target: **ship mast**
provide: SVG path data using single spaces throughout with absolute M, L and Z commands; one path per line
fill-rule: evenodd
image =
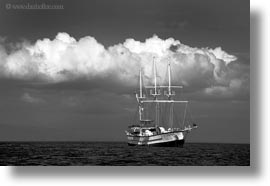
M 155 93 L 154 94 L 156 99 L 157 91 L 157 77 L 156 68 L 156 64 L 155 57 L 153 58 L 154 62 L 154 87 Z
M 140 67 L 140 94 L 139 98 L 142 98 L 143 97 L 142 92 L 142 69 Z
M 159 126 L 159 122 L 160 116 L 159 117 L 160 111 L 160 104 L 163 103 L 169 103 L 170 107 L 169 108 L 169 126 L 172 127 L 174 120 L 173 122 L 174 114 L 174 103 L 182 103 L 186 104 L 189 102 L 185 100 L 175 100 L 171 97 L 176 95 L 174 91 L 172 91 L 172 88 L 176 89 L 180 88 L 180 89 L 184 87 L 180 86 L 175 86 L 171 85 L 171 66 L 170 59 L 169 59 L 167 68 L 168 70 L 168 85 L 163 86 L 157 84 L 157 69 L 156 64 L 155 57 L 153 58 L 154 82 L 154 86 L 145 86 L 145 88 L 149 88 L 155 91 L 153 92 L 155 93 L 150 93 L 153 97 L 155 99 L 150 100 L 148 99 L 144 100 L 140 100 L 140 104 L 147 103 L 155 103 L 155 125 L 156 127 Z M 158 99 L 158 95 L 160 95 L 159 87 L 160 88 L 166 88 L 168 92 L 163 94 L 167 96 L 167 99 Z M 184 117 L 185 119 L 186 112 L 184 113 Z
M 171 71 L 170 60 L 168 63 L 168 76 L 169 80 L 168 91 L 168 95 L 170 99 L 171 94 L 172 96 L 171 91 Z
M 169 80 L 168 85 L 168 99 L 171 100 L 171 94 L 172 96 L 171 87 L 171 69 L 170 60 L 169 58 L 168 67 L 168 82 Z M 172 102 L 170 105 L 169 121 L 169 127 L 172 128 L 173 126 L 173 111 L 174 113 L 173 109 L 173 105 L 174 106 Z
M 139 77 L 140 75 L 139 79 L 140 89 L 139 97 L 137 97 L 139 105 L 139 117 L 140 121 L 142 121 L 142 117 L 143 107 L 141 101 L 141 99 L 145 98 L 143 96 L 143 92 L 142 88 L 143 84 L 142 79 L 142 69 L 140 66 L 140 70 Z
M 157 94 L 158 96 L 157 89 L 157 74 L 156 70 L 157 72 L 156 66 L 156 62 L 155 57 L 153 58 L 154 62 L 154 99 L 157 100 Z M 159 124 L 159 102 L 156 102 L 156 107 L 155 109 L 156 113 L 156 117 L 155 122 L 156 120 L 155 124 L 156 128 Z

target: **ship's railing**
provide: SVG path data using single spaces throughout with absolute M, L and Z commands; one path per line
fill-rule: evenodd
M 173 100 L 142 100 L 141 103 L 188 103 L 188 101 L 184 100 L 185 101 Z

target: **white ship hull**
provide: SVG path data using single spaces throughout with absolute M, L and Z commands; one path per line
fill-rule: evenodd
M 184 141 L 185 143 L 185 138 L 186 132 L 180 131 L 174 131 L 176 132 L 171 132 L 159 134 L 158 135 L 146 136 L 139 136 L 127 135 L 128 141 L 128 145 L 133 146 L 162 146 L 179 147 L 183 147 Z

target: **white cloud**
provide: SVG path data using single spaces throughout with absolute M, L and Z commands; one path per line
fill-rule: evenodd
M 127 86 L 134 86 L 137 82 L 138 71 L 140 66 L 144 67 L 144 72 L 147 77 L 146 82 L 152 77 L 152 64 L 153 56 L 155 56 L 158 64 L 158 71 L 160 76 L 164 77 L 167 71 L 166 67 L 169 57 L 171 61 L 173 74 L 177 84 L 183 84 L 188 87 L 201 90 L 208 95 L 223 93 L 222 95 L 233 94 L 232 91 L 241 91 L 241 86 L 248 83 L 242 81 L 249 81 L 249 78 L 235 77 L 238 69 L 232 69 L 227 66 L 236 61 L 238 57 L 228 54 L 219 47 L 214 49 L 204 48 L 193 48 L 183 44 L 179 41 L 172 38 L 164 40 L 155 35 L 144 42 L 136 41 L 133 39 L 127 39 L 124 43 L 108 47 L 108 50 L 94 38 L 89 36 L 77 40 L 66 33 L 59 33 L 54 40 L 46 39 L 38 40 L 34 45 L 25 44 L 21 44 L 19 49 L 7 54 L 4 47 L 0 45 L 0 77 L 29 80 L 33 79 L 45 82 L 52 83 L 74 80 L 81 78 L 92 80 L 96 78 L 112 79 L 120 85 Z M 170 49 L 173 45 L 174 50 Z

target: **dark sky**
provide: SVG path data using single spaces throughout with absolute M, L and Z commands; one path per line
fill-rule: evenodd
M 127 38 L 143 41 L 155 34 L 164 39 L 172 37 L 192 47 L 206 47 L 213 48 L 221 46 L 223 50 L 238 57 L 238 63 L 242 63 L 249 69 L 250 42 L 249 37 L 249 1 L 245 0 L 156 0 L 109 0 L 46 1 L 47 4 L 64 4 L 64 10 L 7 10 L 5 7 L 7 3 L 18 4 L 33 3 L 43 3 L 44 1 L 2 0 L 0 4 L 0 34 L 4 44 L 28 41 L 32 43 L 39 39 L 47 38 L 54 39 L 58 32 L 65 32 L 77 39 L 86 36 L 92 36 L 106 47 L 121 43 Z M 106 86 L 111 83 L 101 83 L 105 87 L 100 87 L 92 82 L 79 81 L 41 86 L 28 81 L 17 80 L 6 78 L 0 78 L 0 140 L 107 140 L 124 141 L 125 137 L 124 131 L 131 122 L 134 115 L 130 110 L 137 108 L 132 88 L 115 90 Z M 199 126 L 198 130 L 189 135 L 188 142 L 214 142 L 249 143 L 250 137 L 250 125 L 249 92 L 248 95 L 237 95 L 228 99 L 219 98 L 211 99 L 201 99 L 189 95 L 189 99 L 195 99 L 192 103 L 192 114 Z
M 88 35 L 94 36 L 100 42 L 106 46 L 119 43 L 130 37 L 139 40 L 143 40 L 155 34 L 162 38 L 166 38 L 171 37 L 179 39 L 182 43 L 187 43 L 191 46 L 202 47 L 208 46 L 213 48 L 221 45 L 227 52 L 249 52 L 249 2 L 246 0 L 228 0 L 224 1 L 220 0 L 206 0 L 202 1 L 196 0 L 170 0 L 166 1 L 162 0 L 124 0 L 115 0 L 111 1 L 103 0 L 79 0 L 75 2 L 66 0 L 60 1 L 45 1 L 49 4 L 64 4 L 64 10 L 15 10 L 5 11 L 5 4 L 11 2 L 5 0 L 1 2 L 0 23 L 1 25 L 0 36 L 6 36 L 11 40 L 17 40 L 23 38 L 33 41 L 42 38 L 54 38 L 57 32 L 66 32 L 78 39 L 79 38 Z M 21 2 L 40 2 L 38 1 L 16 0 L 12 3 Z

